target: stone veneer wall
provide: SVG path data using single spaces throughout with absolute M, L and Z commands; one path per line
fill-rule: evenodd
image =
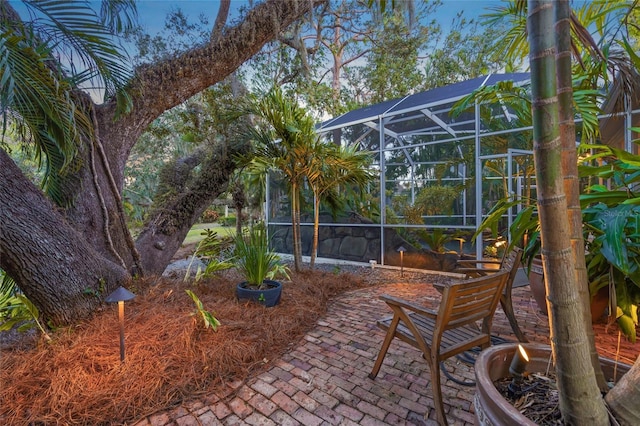
M 366 263 L 372 260 L 381 263 L 380 242 L 380 226 L 362 217 L 354 214 L 341 220 L 349 223 L 341 223 L 335 226 L 320 226 L 319 231 L 318 257 L 331 258 Z M 430 250 L 416 248 L 399 235 L 393 228 L 385 228 L 385 265 L 400 266 L 400 256 L 397 250 L 401 245 L 406 248 L 402 262 L 405 267 L 445 271 L 452 271 L 458 258 L 457 254 L 448 253 L 444 254 L 434 252 Z M 276 252 L 292 254 L 293 250 L 292 226 L 270 225 L 270 231 L 272 247 Z M 302 252 L 306 257 L 311 253 L 313 234 L 313 226 L 303 225 L 301 229 L 302 239 Z M 320 222 L 329 223 L 331 217 L 323 217 Z M 349 226 L 356 223 L 372 226 Z

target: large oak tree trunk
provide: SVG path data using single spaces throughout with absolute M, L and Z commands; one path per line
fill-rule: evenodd
M 40 310 L 46 318 L 56 324 L 68 324 L 93 313 L 99 300 L 129 278 L 126 270 L 97 253 L 81 235 L 71 227 L 62 215 L 33 183 L 26 178 L 5 151 L 0 151 L 0 266 L 15 279 L 24 293 Z
M 135 252 L 121 214 L 125 164 L 132 148 L 149 124 L 167 110 L 224 79 L 298 18 L 326 0 L 268 0 L 253 7 L 236 26 L 213 34 L 209 44 L 196 47 L 174 58 L 137 68 L 129 89 L 133 104 L 132 112 L 120 117 L 116 116 L 115 99 L 100 105 L 91 105 L 96 137 L 81 148 L 82 167 L 67 177 L 67 195 L 75 201 L 62 215 L 38 190 L 27 186 L 27 179 L 13 166 L 3 167 L 11 159 L 1 151 L 0 164 L 8 178 L 2 180 L 2 237 L 0 241 L 0 267 L 7 271 L 46 317 L 58 324 L 68 324 L 87 316 L 101 303 L 102 297 L 89 297 L 84 290 L 90 288 L 94 294 L 103 295 L 100 283 L 104 279 L 106 292 L 129 277 L 126 271 L 138 273 L 134 266 Z M 187 231 L 207 205 L 221 192 L 225 190 L 232 164 L 227 155 L 222 164 L 214 166 L 215 176 L 209 184 L 197 187 L 191 193 L 179 195 L 173 200 L 167 200 L 147 224 L 136 244 L 144 272 L 158 273 L 162 271 L 182 242 Z M 183 209 L 176 214 L 171 209 Z M 168 222 L 172 226 L 157 226 Z

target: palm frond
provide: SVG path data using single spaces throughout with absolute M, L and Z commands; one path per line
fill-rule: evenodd
M 82 1 L 30 0 L 24 2 L 32 19 L 21 21 L 10 5 L 4 5 L 4 12 L 0 17 L 0 98 L 4 130 L 10 119 L 20 133 L 21 142 L 34 144 L 36 158 L 45 172 L 43 186 L 57 203 L 66 204 L 72 200 L 64 200 L 61 178 L 79 164 L 76 154 L 80 139 L 93 137 L 92 123 L 85 110 L 78 105 L 73 90 L 92 85 L 104 87 L 106 96 L 117 95 L 121 112 L 127 105 L 128 95 L 123 91 L 131 73 L 125 57 L 113 43 L 110 28 L 123 28 L 131 25 L 135 5 L 129 0 L 114 0 L 108 3 L 113 9 L 103 9 L 100 16 L 90 8 L 92 4 Z
M 102 14 L 98 15 L 86 1 L 78 1 L 40 0 L 24 2 L 47 19 L 35 20 L 29 23 L 33 32 L 48 43 L 56 46 L 56 51 L 66 59 L 70 65 L 68 74 L 73 76 L 73 85 L 80 86 L 89 83 L 95 87 L 103 87 L 105 91 L 105 99 L 111 97 L 124 88 L 132 75 L 124 49 L 119 49 L 114 45 L 111 27 L 122 27 L 131 25 L 131 21 L 135 15 L 135 2 L 111 2 L 113 13 L 108 13 L 108 5 L 103 5 Z M 131 7 L 134 12 L 133 16 L 127 14 Z M 82 67 L 78 72 L 76 68 L 79 63 Z M 122 12 L 125 18 L 118 18 Z

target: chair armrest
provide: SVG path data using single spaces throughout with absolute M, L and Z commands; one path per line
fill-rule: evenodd
M 398 307 L 402 308 L 427 316 L 435 318 L 438 314 L 436 312 L 430 309 L 417 305 L 406 300 L 391 296 L 387 295 L 381 295 L 380 299 L 384 301 L 391 307 Z
M 473 276 L 471 277 L 483 276 L 500 271 L 500 269 L 486 268 L 456 268 L 453 272 L 464 274 L 468 276 L 466 277 Z
M 462 260 L 458 260 L 456 263 L 460 265 L 465 265 L 484 264 L 491 264 L 500 265 L 502 261 L 498 260 L 480 260 L 468 259 L 464 259 Z
M 444 289 L 446 286 L 446 284 L 439 282 L 435 282 L 430 284 L 441 294 L 443 293 Z

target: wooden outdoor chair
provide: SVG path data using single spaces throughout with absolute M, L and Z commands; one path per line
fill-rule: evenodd
M 481 276 L 485 276 L 498 270 L 505 270 L 509 272 L 508 279 L 503 294 L 500 299 L 500 303 L 503 310 L 517 339 L 521 342 L 528 342 L 528 340 L 518 325 L 513 306 L 512 297 L 513 284 L 517 273 L 520 266 L 523 250 L 516 246 L 504 255 L 502 260 L 477 260 L 473 259 L 465 260 L 458 260 L 456 269 L 453 271 L 466 274 L 469 278 L 473 278 Z
M 375 364 L 369 377 L 374 380 L 380 369 L 394 336 L 422 351 L 424 359 L 429 364 L 434 402 L 438 422 L 442 425 L 447 425 L 442 398 L 440 380 L 440 363 L 448 358 L 478 346 L 483 349 L 491 345 L 491 329 L 492 319 L 508 276 L 508 271 L 499 271 L 490 275 L 448 284 L 438 284 L 442 289 L 442 300 L 437 311 L 413 303 L 409 301 L 386 295 L 380 296 L 394 312 L 393 316 L 378 321 L 377 325 L 387 332 Z

